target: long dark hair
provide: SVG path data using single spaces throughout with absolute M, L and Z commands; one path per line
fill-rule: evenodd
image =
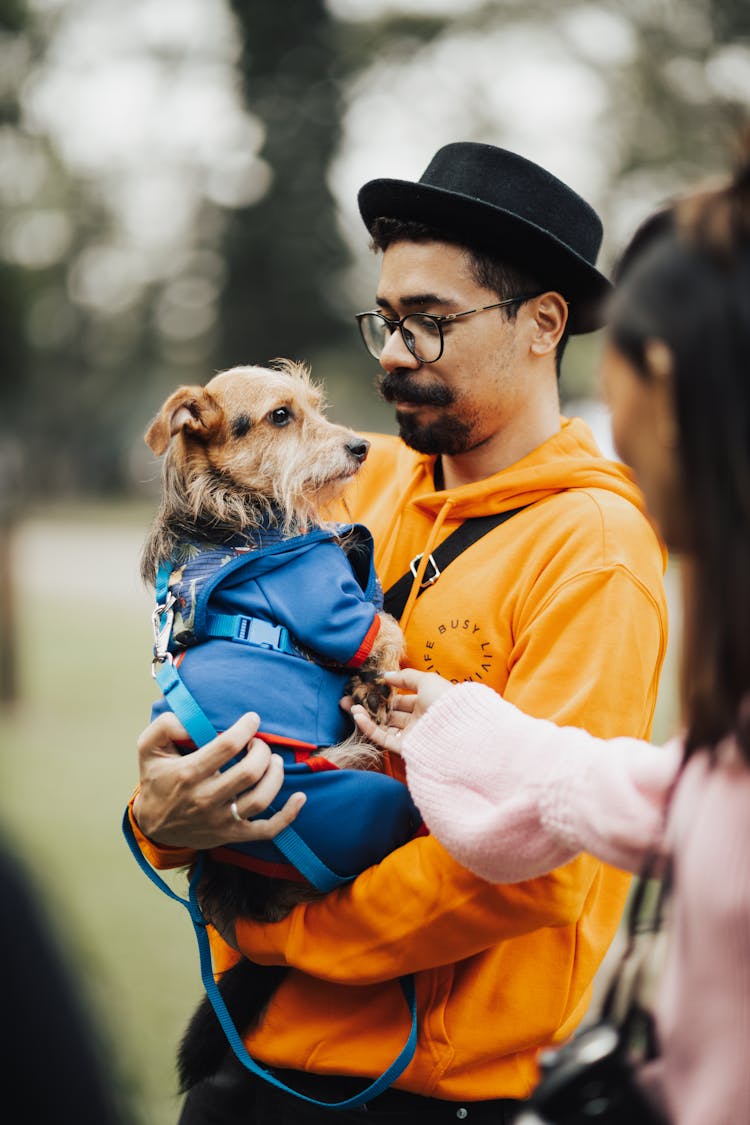
M 651 377 L 645 351 L 648 340 L 663 340 L 673 356 L 675 409 L 678 431 L 678 453 L 690 527 L 681 680 L 683 717 L 687 728 L 686 755 L 702 747 L 714 748 L 723 737 L 734 734 L 744 759 L 750 764 L 750 163 L 747 159 L 733 179 L 719 187 L 698 191 L 653 216 L 636 234 L 617 269 L 618 288 L 611 307 L 610 328 L 612 341 L 646 380 Z

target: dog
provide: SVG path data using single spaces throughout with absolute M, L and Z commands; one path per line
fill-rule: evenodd
M 181 677 L 218 731 L 252 708 L 262 716 L 259 735 L 296 758 L 315 780 L 334 785 L 364 769 L 378 786 L 387 782 L 398 789 L 393 823 L 378 853 L 353 859 L 353 875 L 417 833 L 422 823 L 403 785 L 380 773 L 381 753 L 357 734 L 338 703 L 345 693 L 366 707 L 378 723 L 387 721 L 390 690 L 382 675 L 399 667 L 405 643 L 398 622 L 380 609 L 381 597 L 371 560 L 372 540 L 364 527 L 337 524 L 325 517 L 365 461 L 370 443 L 350 430 L 326 419 L 324 396 L 305 365 L 279 359 L 270 367 L 235 367 L 218 374 L 204 386 L 182 386 L 170 395 L 148 428 L 144 440 L 155 455 L 164 456 L 162 499 L 142 553 L 142 575 L 149 584 L 166 565 L 175 605 L 170 642 Z M 266 844 L 218 848 L 207 854 L 197 896 L 207 919 L 224 922 L 242 915 L 264 921 L 280 920 L 295 904 L 320 894 L 290 868 L 282 878 Z M 228 1045 L 207 997 L 202 999 L 178 1048 L 178 1071 L 182 1093 L 218 1068 Z M 285 971 L 241 961 L 221 977 L 220 989 L 237 1026 L 244 1029 L 256 1022 Z M 250 625 L 250 641 L 201 633 L 213 607 Z M 354 823 L 346 829 L 366 839 L 358 797 Z M 297 822 L 314 809 L 316 797 L 311 794 Z M 380 808 L 372 814 L 377 833 L 385 822 Z M 345 772 L 322 777 L 321 765 Z M 332 844 L 344 826 L 337 815 Z M 168 706 L 163 699 L 154 708 L 154 714 Z M 251 643 L 259 627 L 259 644 Z

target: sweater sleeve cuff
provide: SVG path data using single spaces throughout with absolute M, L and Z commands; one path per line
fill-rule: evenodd
M 485 686 L 469 683 L 457 686 L 442 696 L 405 737 L 404 754 L 409 787 L 428 826 L 460 863 L 491 882 L 515 882 L 543 874 L 575 857 L 580 848 L 556 831 L 543 829 L 541 796 L 549 781 L 551 762 L 539 763 L 532 743 L 554 725 L 530 719 Z
M 160 844 L 146 836 L 142 831 L 134 814 L 133 805 L 139 789 L 136 789 L 128 804 L 128 816 L 136 838 L 143 854 L 147 861 L 155 868 L 159 870 L 166 870 L 189 865 L 195 860 L 195 852 L 189 849 Z
M 679 742 L 660 749 L 633 738 L 597 739 L 584 730 L 532 718 L 482 685 L 464 683 L 443 694 L 403 739 L 408 784 L 427 825 L 457 860 L 486 878 L 507 882 L 537 876 L 585 851 L 615 866 L 639 871 L 645 852 L 660 844 L 666 805 L 680 754 Z

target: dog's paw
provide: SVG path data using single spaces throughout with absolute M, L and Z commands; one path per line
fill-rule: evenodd
M 378 725 L 385 725 L 390 715 L 390 702 L 392 694 L 392 688 L 384 681 L 379 673 L 373 670 L 362 669 L 352 676 L 347 686 L 347 694 L 351 695 L 353 702 L 364 707 Z

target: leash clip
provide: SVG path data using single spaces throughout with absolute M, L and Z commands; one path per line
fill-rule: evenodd
M 427 567 L 420 583 L 420 589 L 424 589 L 434 584 L 439 578 L 441 574 L 440 570 L 432 554 L 430 554 Z M 419 554 L 410 562 L 410 571 L 415 578 L 423 556 Z M 430 573 L 430 566 L 432 570 Z
M 155 679 L 157 665 L 174 662 L 169 647 L 174 616 L 174 606 L 177 600 L 172 592 L 168 591 L 163 604 L 157 604 L 152 615 L 152 623 L 154 634 L 153 658 L 151 672 Z

